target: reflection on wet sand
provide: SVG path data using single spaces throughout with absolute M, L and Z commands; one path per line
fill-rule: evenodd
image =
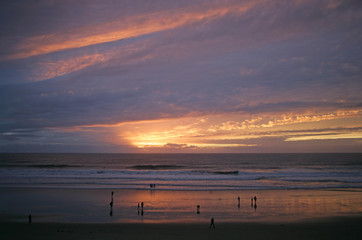
M 115 190 L 109 197 L 110 191 L 102 189 L 0 189 L 0 194 L 5 197 L 0 200 L 0 209 L 3 215 L 25 216 L 23 221 L 28 221 L 27 216 L 31 213 L 34 219 L 41 215 L 44 222 L 58 221 L 65 222 L 143 222 L 147 223 L 178 222 L 210 222 L 211 217 L 219 222 L 256 222 L 295 221 L 328 217 L 345 216 L 362 216 L 362 191 L 358 189 L 330 190 L 260 190 L 228 191 L 167 191 L 155 189 L 149 190 Z M 7 199 L 15 199 L 18 201 L 11 201 Z
M 147 203 L 147 217 L 143 218 L 146 222 L 173 222 L 182 221 L 187 222 L 204 221 L 213 217 L 217 218 L 219 222 L 240 221 L 293 221 L 309 218 L 341 216 L 347 215 L 355 213 L 362 214 L 362 206 L 361 202 L 362 192 L 352 192 L 312 190 L 261 190 L 257 191 L 203 191 L 199 192 L 183 191 L 152 191 L 152 193 L 145 191 L 135 191 L 136 194 L 127 194 L 122 202 L 118 207 L 126 207 L 124 203 L 143 200 Z M 235 200 L 237 197 L 237 207 L 235 207 Z M 202 206 L 202 214 L 199 207 Z M 250 206 L 250 197 L 251 195 L 251 209 Z M 195 215 L 195 205 L 196 207 L 196 218 Z

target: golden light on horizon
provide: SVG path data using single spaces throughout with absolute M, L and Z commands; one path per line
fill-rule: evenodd
M 361 124 L 362 120 L 362 110 L 354 110 L 319 113 L 312 114 L 311 112 L 294 114 L 290 113 L 279 114 L 247 115 L 232 113 L 168 119 L 159 119 L 109 124 L 88 125 L 59 129 L 50 129 L 54 131 L 80 132 L 88 136 L 98 136 L 104 143 L 112 145 L 127 146 L 135 150 L 161 152 L 186 151 L 192 152 L 223 151 L 241 151 L 258 148 L 268 145 L 273 149 L 274 144 L 293 144 L 298 142 L 336 140 L 355 139 L 357 145 L 362 136 Z M 348 123 L 348 128 L 340 127 Z
M 167 119 L 140 123 L 129 123 L 120 127 L 123 133 L 120 136 L 132 145 L 140 149 L 193 149 L 244 148 L 259 146 L 258 140 L 263 139 L 273 139 L 278 138 L 285 142 L 291 142 L 313 140 L 344 139 L 362 139 L 362 134 L 360 130 L 361 110 L 354 110 L 352 111 L 340 111 L 331 113 L 315 114 L 286 114 L 279 116 L 275 115 L 253 116 L 243 116 L 239 114 L 210 115 L 192 118 Z M 341 129 L 340 125 L 347 122 L 355 123 L 356 129 Z

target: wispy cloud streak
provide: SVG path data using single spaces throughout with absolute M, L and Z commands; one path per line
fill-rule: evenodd
M 198 11 L 194 11 L 187 9 L 189 11 L 167 11 L 154 13 L 146 15 L 132 17 L 118 21 L 106 23 L 94 26 L 90 26 L 65 32 L 51 34 L 47 35 L 37 36 L 26 39 L 16 47 L 16 53 L 9 56 L 9 59 L 27 58 L 33 56 L 55 52 L 69 49 L 78 48 L 125 39 L 136 37 L 158 32 L 172 29 L 202 21 L 209 21 L 223 16 L 227 14 L 240 14 L 244 13 L 252 7 L 256 2 L 254 3 L 243 4 L 228 6 L 223 6 L 213 9 L 198 9 Z
M 41 62 L 37 64 L 38 66 L 33 72 L 32 77 L 31 75 L 31 80 L 38 81 L 52 78 L 57 77 L 71 73 L 92 65 L 97 64 L 103 62 L 107 59 L 107 56 L 100 54 L 93 54 L 95 55 L 90 55 L 68 58 L 70 59 L 64 59 L 56 61 L 46 62 Z

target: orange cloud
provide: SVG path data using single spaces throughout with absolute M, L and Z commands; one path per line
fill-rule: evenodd
M 127 64 L 132 64 L 135 62 L 139 62 L 148 61 L 154 57 L 150 54 L 140 55 L 134 54 L 144 50 L 144 49 L 148 47 L 147 43 L 141 46 L 136 46 L 135 44 L 131 44 L 126 47 L 122 47 L 117 49 L 113 49 L 109 51 L 101 53 L 97 53 L 85 55 L 80 56 L 70 57 L 66 59 L 44 62 L 37 63 L 32 73 L 30 80 L 39 81 L 56 77 L 71 73 L 93 65 L 108 61 L 109 60 L 116 55 L 119 59 L 120 58 L 124 59 Z M 128 57 L 131 55 L 138 55 L 135 57 Z
M 253 2 L 229 6 L 219 6 L 212 9 L 200 9 L 196 10 L 184 9 L 173 11 L 167 11 L 154 13 L 141 16 L 137 16 L 112 22 L 77 29 L 73 29 L 66 32 L 55 33 L 41 36 L 37 36 L 26 39 L 17 46 L 16 51 L 13 55 L 9 56 L 9 59 L 15 59 L 24 58 L 70 49 L 84 47 L 92 45 L 116 41 L 120 40 L 144 35 L 172 29 L 202 21 L 207 21 L 221 17 L 227 14 L 241 14 L 246 12 L 256 4 L 256 1 Z
M 290 138 L 285 139 L 285 141 L 298 141 L 317 140 L 325 140 L 344 139 L 362 139 L 362 132 L 357 132 L 355 133 L 350 133 L 332 134 L 320 134 L 304 136 L 288 137 Z
M 211 115 L 196 117 L 190 117 L 171 119 L 160 119 L 144 121 L 125 122 L 116 124 L 90 125 L 79 126 L 67 129 L 70 132 L 85 132 L 102 133 L 105 142 L 109 142 L 111 138 L 114 144 L 125 144 L 148 151 L 163 151 L 174 150 L 201 151 L 206 149 L 245 148 L 259 146 L 260 139 L 272 137 L 282 139 L 286 142 L 292 142 L 310 140 L 347 139 L 358 139 L 362 138 L 361 131 L 361 126 L 362 111 L 357 109 L 355 110 L 343 110 L 321 114 L 285 114 L 279 117 L 265 114 L 248 118 L 239 114 L 229 114 Z M 350 128 L 344 128 L 340 125 L 348 122 L 355 122 L 354 127 Z M 236 120 L 244 117 L 245 120 L 241 121 Z
M 45 62 L 38 63 L 38 67 L 33 73 L 31 80 L 38 81 L 60 76 L 79 70 L 94 64 L 102 62 L 106 60 L 106 56 L 101 54 L 92 54 L 94 55 L 89 55 L 72 58 L 66 59 L 53 62 Z
M 240 140 L 248 140 L 269 137 L 279 137 L 286 138 L 286 141 L 294 141 L 314 138 L 307 136 L 320 134 L 319 139 L 323 139 L 360 138 L 361 135 L 352 130 L 340 133 L 333 131 L 317 130 L 321 127 L 316 123 L 321 122 L 323 127 L 337 127 L 343 119 L 362 118 L 362 110 L 346 110 L 344 111 L 338 111 L 322 114 L 286 114 L 280 117 L 263 115 L 241 121 L 237 121 L 233 120 L 225 121 L 225 119 L 235 119 L 243 117 L 235 114 L 213 115 L 205 116 L 202 118 L 183 118 L 151 123 L 137 124 L 134 127 L 122 126 L 122 137 L 126 139 L 131 144 L 140 148 L 164 147 L 171 143 L 183 146 L 194 146 L 198 148 L 248 147 L 257 145 L 250 143 L 247 144 L 236 142 Z M 311 128 L 315 130 L 313 134 L 302 130 Z
M 235 131 L 249 129 L 266 128 L 270 128 L 278 126 L 294 124 L 299 123 L 309 123 L 318 122 L 326 120 L 332 120 L 337 119 L 354 117 L 358 117 L 362 116 L 362 110 L 356 109 L 358 110 L 342 110 L 329 113 L 317 114 L 283 114 L 282 116 L 276 117 L 263 117 L 259 116 L 254 118 L 245 120 L 241 122 L 237 121 L 230 121 L 224 122 L 220 124 L 212 126 L 207 130 L 211 132 L 222 131 Z

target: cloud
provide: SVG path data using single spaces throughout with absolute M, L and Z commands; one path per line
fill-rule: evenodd
M 286 139 L 285 141 L 299 141 L 318 140 L 325 140 L 344 139 L 362 139 L 362 133 L 347 133 L 345 134 L 325 134 L 315 135 L 305 136 L 291 137 Z
M 343 139 L 343 136 L 358 136 L 361 126 L 357 124 L 351 128 L 341 128 L 337 126 L 342 122 L 346 124 L 355 122 L 362 117 L 360 111 L 348 112 L 328 113 L 321 115 L 316 115 L 306 114 L 300 115 L 278 116 L 274 114 L 266 115 L 265 113 L 248 118 L 247 115 L 237 114 L 230 114 L 210 115 L 197 118 L 192 117 L 175 119 L 166 119 L 161 121 L 143 122 L 131 124 L 119 125 L 119 131 L 123 133 L 122 138 L 126 139 L 130 144 L 140 148 L 158 148 L 167 147 L 168 143 L 177 144 L 181 146 L 196 146 L 199 150 L 206 149 L 216 149 L 252 147 L 259 146 L 264 139 L 269 139 L 278 138 L 280 143 L 283 139 L 287 142 L 298 139 L 309 138 L 313 139 L 311 136 L 324 136 L 334 136 L 329 139 Z M 326 140 L 328 137 L 320 138 L 320 140 Z M 245 119 L 242 121 L 236 121 L 236 119 Z
M 89 55 L 72 58 L 61 60 L 54 62 L 44 62 L 38 63 L 38 67 L 36 68 L 35 72 L 32 77 L 34 81 L 38 81 L 57 77 L 71 73 L 92 65 L 103 62 L 107 59 L 103 54 L 92 54 L 94 55 Z
M 12 142 L 13 141 L 17 141 L 24 138 L 35 138 L 40 137 L 36 134 L 36 130 L 32 129 L 15 129 L 15 130 L 7 132 L 2 132 L 0 135 L 0 139 L 3 140 Z
M 182 149 L 197 149 L 197 146 L 194 146 L 190 145 L 192 146 L 185 144 L 180 144 L 168 143 L 162 147 L 165 147 L 163 148 Z
M 189 8 L 187 12 L 179 11 L 164 11 L 126 18 L 118 21 L 102 23 L 101 24 L 74 29 L 68 31 L 53 34 L 36 36 L 25 39 L 16 47 L 16 53 L 9 56 L 9 59 L 26 58 L 38 55 L 50 53 L 75 48 L 79 48 L 98 44 L 111 42 L 145 35 L 171 29 L 201 21 L 205 21 L 223 16 L 231 12 L 240 14 L 247 11 L 250 7 L 245 4 L 240 5 L 227 6 L 211 9 L 204 9 L 197 11 L 193 11 Z M 248 5 L 252 5 L 250 2 Z
M 4 14 L 0 26 L 2 31 L 0 57 L 0 134 L 13 133 L 20 129 L 37 129 L 36 134 L 28 136 L 38 139 L 58 141 L 51 133 L 62 131 L 70 137 L 76 138 L 77 134 L 103 142 L 107 137 L 89 134 L 102 130 L 113 136 L 113 141 L 128 141 L 125 126 L 147 126 L 138 123 L 147 123 L 190 118 L 194 120 L 216 115 L 207 123 L 196 122 L 199 126 L 177 121 L 182 129 L 172 126 L 154 129 L 153 136 L 168 135 L 178 140 L 163 138 L 159 145 L 175 144 L 193 146 L 195 139 L 206 138 L 198 144 L 220 144 L 227 144 L 261 145 L 249 139 L 278 137 L 280 144 L 286 144 L 283 139 L 300 136 L 280 132 L 284 126 L 296 131 L 292 126 L 309 125 L 305 129 L 330 127 L 318 123 L 339 122 L 340 126 L 355 127 L 359 124 L 349 120 L 359 118 L 362 102 L 360 94 L 362 85 L 360 67 L 362 60 L 358 50 L 362 39 L 359 23 L 361 19 L 361 4 L 357 1 L 183 1 L 177 3 L 168 1 L 91 2 L 62 2 L 46 3 L 38 2 L 33 6 L 25 1 L 17 3 L 2 3 L 0 12 Z M 106 128 L 124 130 L 117 140 Z M 213 133 L 218 142 L 209 142 Z M 244 131 L 244 139 L 237 131 Z M 25 138 L 12 138 L 15 142 Z M 261 129 L 270 129 L 269 134 Z

